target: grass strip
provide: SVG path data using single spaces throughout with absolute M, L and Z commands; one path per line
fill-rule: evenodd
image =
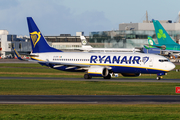
M 0 80 L 0 95 L 177 95 L 175 92 L 175 88 L 176 86 L 180 86 L 180 83 L 164 83 L 136 82 L 118 82 L 98 81 L 75 81 L 55 80 Z
M 42 66 L 38 64 L 16 64 L 10 63 L 12 64 L 0 64 L 0 76 L 3 77 L 36 77 L 58 77 L 67 78 L 71 77 L 78 78 L 83 78 L 84 74 L 82 71 L 82 73 L 76 72 L 67 72 L 53 69 L 43 66 Z M 148 78 L 156 79 L 157 74 L 142 74 L 141 76 L 137 77 L 123 77 L 120 73 L 119 76 L 117 79 L 120 78 L 138 78 L 143 79 Z M 180 77 L 179 72 L 173 71 L 172 71 L 168 73 L 168 75 L 162 77 L 165 79 L 180 79 Z M 176 68 L 179 69 L 180 67 L 180 65 L 177 65 Z
M 120 104 L 108 105 L 100 104 L 102 105 L 96 104 L 62 104 L 42 105 L 44 104 L 38 105 L 9 105 L 3 104 L 5 105 L 0 105 L 0 119 L 6 120 L 15 119 L 63 119 L 72 120 L 70 119 L 77 120 L 84 120 L 88 119 L 107 120 L 112 119 L 133 120 L 135 119 L 140 120 L 144 119 L 153 120 L 157 119 L 161 120 L 165 120 L 180 119 L 180 113 L 179 115 L 180 110 L 180 106 L 179 104 L 161 105 L 140 105 L 126 105 Z

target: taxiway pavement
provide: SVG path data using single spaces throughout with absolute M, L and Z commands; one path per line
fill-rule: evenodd
M 47 95 L 49 96 L 43 95 L 29 95 L 31 96 L 23 95 L 1 95 L 0 98 L 0 104 L 179 104 L 180 102 L 180 96 L 176 95 L 162 95 L 158 96 L 148 95 Z

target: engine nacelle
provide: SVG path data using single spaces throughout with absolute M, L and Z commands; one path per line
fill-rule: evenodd
M 165 47 L 167 46 L 163 45 L 161 46 L 162 50 L 165 50 L 167 48 Z
M 88 73 L 90 76 L 99 77 L 104 77 L 108 76 L 109 72 L 109 70 L 107 68 L 103 67 L 90 67 L 88 71 Z
M 137 77 L 141 75 L 141 73 L 120 73 L 125 77 Z

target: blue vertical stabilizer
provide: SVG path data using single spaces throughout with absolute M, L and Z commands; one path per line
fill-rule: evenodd
M 62 51 L 49 46 L 47 42 L 44 37 L 40 31 L 32 18 L 33 17 L 27 17 L 27 20 L 29 31 L 31 41 L 32 51 L 33 53 L 37 53 L 52 52 L 62 52 Z

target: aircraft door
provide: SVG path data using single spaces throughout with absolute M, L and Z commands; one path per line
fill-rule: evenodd
M 46 57 L 46 61 L 45 59 L 46 62 L 46 65 L 49 66 L 49 55 L 44 56 Z
M 49 55 L 46 55 L 46 61 L 49 62 Z
M 164 62 L 165 66 L 166 69 L 167 67 L 167 62 Z
M 150 58 L 149 63 L 149 67 L 153 67 L 153 58 Z

